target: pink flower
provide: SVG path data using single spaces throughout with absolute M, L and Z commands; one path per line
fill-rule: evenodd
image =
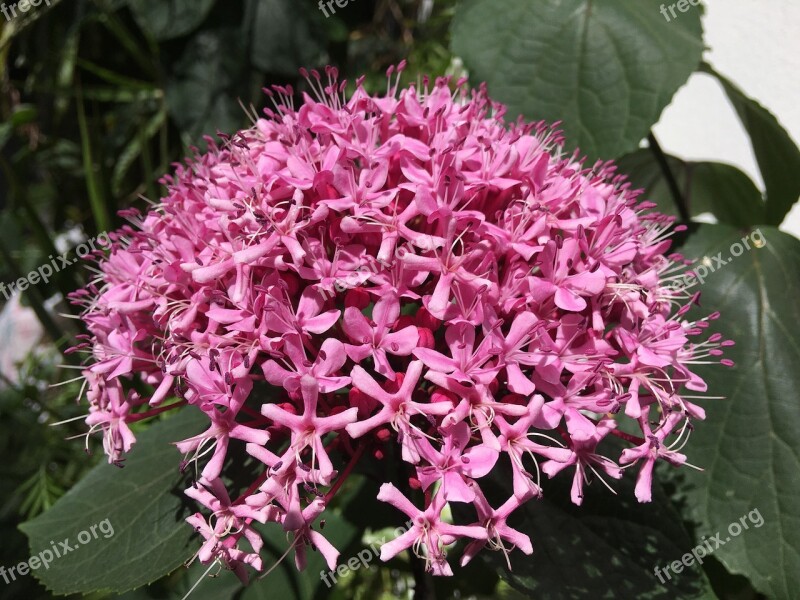
M 597 452 L 597 445 L 609 434 L 614 430 L 615 422 L 611 419 L 604 419 L 595 426 L 589 425 L 590 432 L 571 437 L 571 448 L 572 452 L 568 459 L 560 461 L 552 460 L 545 462 L 540 469 L 549 476 L 552 477 L 568 467 L 575 465 L 575 470 L 571 492 L 571 499 L 574 504 L 581 505 L 584 497 L 584 483 L 592 479 L 590 473 L 606 483 L 598 469 L 616 480 L 622 477 L 622 470 L 613 461 Z M 568 428 L 570 428 L 570 420 L 567 420 Z M 580 427 L 584 427 L 583 422 Z
M 346 360 L 343 344 L 334 338 L 328 338 L 323 342 L 313 363 L 308 360 L 305 347 L 300 336 L 291 334 L 287 338 L 283 349 L 291 362 L 287 368 L 282 367 L 274 360 L 268 360 L 262 366 L 267 381 L 274 385 L 283 385 L 288 391 L 297 391 L 300 387 L 303 376 L 309 376 L 315 380 L 321 391 L 325 393 L 335 391 L 349 384 L 351 378 L 334 375 L 342 366 Z
M 185 491 L 186 495 L 212 511 L 212 518 L 207 521 L 199 512 L 185 519 L 206 539 L 196 556 L 203 562 L 209 562 L 214 558 L 219 558 L 228 566 L 233 569 L 243 582 L 247 582 L 246 570 L 242 568 L 244 563 L 260 570 L 262 565 L 259 553 L 264 544 L 262 538 L 249 524 L 253 519 L 263 523 L 266 519 L 264 515 L 243 504 L 236 505 L 232 503 L 224 485 L 219 479 L 211 480 L 201 479 L 192 487 Z M 243 536 L 251 546 L 252 552 L 243 551 L 238 548 L 237 542 Z
M 688 424 L 686 416 L 679 413 L 672 413 L 659 426 L 655 432 L 651 430 L 647 418 L 649 411 L 642 414 L 640 420 L 643 430 L 647 431 L 646 440 L 643 444 L 634 448 L 629 448 L 623 451 L 620 458 L 621 463 L 631 463 L 642 461 L 635 490 L 636 497 L 641 502 L 649 502 L 651 498 L 651 486 L 655 462 L 660 458 L 675 466 L 686 463 L 686 456 L 673 449 L 682 443 Z M 669 445 L 665 444 L 665 439 L 670 435 L 681 421 L 684 421 L 684 426 L 676 440 Z
M 271 286 L 266 292 L 270 295 L 264 308 L 269 310 L 271 314 L 267 322 L 270 330 L 283 335 L 294 333 L 302 335 L 311 334 L 323 334 L 338 322 L 341 314 L 341 310 L 329 310 L 323 312 L 325 303 L 322 293 L 313 288 L 306 288 L 302 294 L 295 309 L 285 290 L 281 285 Z
M 313 524 L 325 509 L 325 504 L 321 499 L 317 498 L 310 503 L 302 512 L 302 524 L 295 532 L 295 538 L 293 544 L 295 551 L 295 562 L 298 570 L 304 570 L 307 563 L 306 553 L 308 545 L 321 553 L 329 569 L 335 569 L 339 553 L 336 549 L 320 532 L 313 529 Z
M 396 392 L 390 393 L 385 390 L 361 367 L 355 366 L 352 371 L 353 385 L 373 399 L 377 400 L 382 407 L 377 413 L 367 419 L 350 424 L 346 429 L 350 436 L 358 438 L 382 425 L 388 424 L 401 434 L 400 441 L 402 445 L 404 459 L 416 463 L 419 459 L 419 451 L 416 440 L 421 434 L 418 426 L 412 423 L 412 417 L 419 415 L 425 417 L 441 416 L 449 413 L 453 407 L 449 401 L 422 403 L 412 400 L 412 393 L 416 389 L 422 369 L 422 362 L 415 361 L 410 364 L 399 388 Z
M 470 441 L 469 426 L 461 421 L 445 432 L 444 443 L 441 451 L 437 451 L 424 437 L 421 441 L 421 455 L 430 466 L 417 466 L 417 472 L 421 485 L 425 491 L 435 482 L 442 482 L 441 493 L 445 501 L 473 502 L 475 495 L 469 484 L 470 478 L 481 478 L 490 472 L 498 459 L 498 452 L 491 448 L 481 444 L 467 448 Z
M 376 371 L 388 378 L 394 379 L 394 372 L 388 361 L 387 354 L 399 356 L 408 356 L 418 345 L 418 334 L 416 326 L 408 326 L 391 333 L 390 329 L 397 321 L 400 314 L 400 304 L 396 297 L 384 296 L 376 302 L 373 311 L 374 325 L 371 324 L 357 307 L 346 307 L 342 325 L 344 331 L 350 339 L 359 344 L 345 344 L 345 350 L 349 358 L 359 364 L 369 355 L 374 362 Z
M 541 255 L 540 266 L 542 276 L 531 277 L 531 293 L 534 298 L 544 300 L 553 293 L 553 301 L 557 307 L 567 311 L 581 311 L 588 306 L 584 297 L 593 297 L 601 293 L 605 287 L 606 275 L 581 263 L 578 239 L 567 239 L 562 242 L 549 241 Z M 583 270 L 577 270 L 583 265 Z
M 224 412 L 214 409 L 207 411 L 212 424 L 206 431 L 185 440 L 175 443 L 179 451 L 185 455 L 193 452 L 192 460 L 184 462 L 184 466 L 190 463 L 195 462 L 204 454 L 212 453 L 211 457 L 205 465 L 202 472 L 203 477 L 210 480 L 215 480 L 220 476 L 227 453 L 229 442 L 231 438 L 263 446 L 269 441 L 270 437 L 266 431 L 255 429 L 236 422 L 234 412 L 229 410 Z
M 309 375 L 305 375 L 299 380 L 304 404 L 302 415 L 297 415 L 290 413 L 274 404 L 267 404 L 262 407 L 262 414 L 276 424 L 281 425 L 290 430 L 291 442 L 289 447 L 292 455 L 298 460 L 306 448 L 310 449 L 317 463 L 322 483 L 327 483 L 335 474 L 332 464 L 322 441 L 322 437 L 331 432 L 344 429 L 357 420 L 357 408 L 352 408 L 333 416 L 319 417 L 317 413 L 319 386 L 316 379 Z M 311 468 L 317 468 L 313 463 Z
M 530 430 L 539 417 L 545 399 L 540 395 L 535 395 L 528 405 L 526 414 L 518 419 L 512 426 L 502 417 L 497 418 L 497 424 L 501 434 L 499 440 L 501 449 L 508 454 L 512 466 L 514 495 L 518 498 L 524 498 L 541 495 L 539 481 L 534 482 L 531 475 L 524 466 L 524 458 L 529 456 L 538 471 L 538 464 L 535 454 L 560 462 L 567 461 L 571 454 L 568 449 L 540 444 L 531 440 Z
M 635 497 L 649 501 L 655 462 L 686 463 L 680 451 L 694 422 L 703 418 L 702 396 L 707 384 L 692 370 L 696 364 L 731 361 L 719 357 L 731 341 L 705 331 L 718 314 L 690 322 L 686 312 L 696 297 L 673 281 L 684 259 L 666 255 L 674 219 L 653 213 L 608 162 L 585 167 L 579 156 L 564 152 L 562 135 L 545 124 L 506 123 L 503 108 L 478 89 L 444 78 L 403 89 L 392 80 L 387 96 L 370 96 L 359 80 L 349 97 L 334 68 L 303 74 L 311 86 L 296 105 L 291 88 L 267 89 L 272 105 L 250 128 L 209 143 L 164 179 L 167 195 L 145 215 L 132 209 L 121 212 L 132 224 L 112 234 L 112 249 L 97 257 L 99 278 L 72 295 L 88 331 L 73 350 L 89 354 L 85 369 L 89 433 L 101 431 L 109 462 L 119 464 L 135 444 L 131 424 L 181 406 L 206 418 L 203 432 L 175 444 L 203 475 L 186 493 L 201 509 L 188 520 L 204 537 L 197 557 L 205 563 L 216 561 L 245 578 L 248 567 L 262 570 L 261 541 L 252 520 L 283 529 L 299 570 L 305 568 L 308 550 L 319 550 L 332 570 L 339 553 L 321 534 L 326 507 L 368 457 L 407 463 L 386 465 L 379 499 L 391 503 L 414 520 L 410 530 L 382 547 L 384 560 L 407 548 L 435 574 L 452 574 L 445 552 L 465 537 L 464 564 L 484 548 L 502 551 L 511 567 L 510 549 L 532 552 L 531 539 L 506 524 L 516 509 L 541 497 L 540 474 L 572 478 L 572 502 L 581 503 L 592 475 L 619 479 L 627 465 L 640 464 Z M 499 465 L 511 465 L 510 498 L 495 510 L 483 492 Z M 478 523 L 448 523 L 441 516 L 448 503 L 472 505 Z M 627 445 L 620 456 L 607 456 L 599 443 L 612 435 Z M 424 509 L 417 509 L 393 484 L 417 488 Z M 251 468 L 252 482 L 239 480 Z
M 381 547 L 381 560 L 387 561 L 405 549 L 411 548 L 415 555 L 425 560 L 427 570 L 436 575 L 452 576 L 453 572 L 446 559 L 446 546 L 452 545 L 458 539 L 462 537 L 485 539 L 487 534 L 483 527 L 451 525 L 442 521 L 440 516 L 445 504 L 441 495 L 437 495 L 426 510 L 419 510 L 395 487 L 389 483 L 385 483 L 380 488 L 378 499 L 388 503 L 404 513 L 413 520 L 412 526 L 404 533 Z
M 506 521 L 510 514 L 530 498 L 511 496 L 499 509 L 493 509 L 488 502 L 477 484 L 473 482 L 471 486 L 474 490 L 475 499 L 473 503 L 478 515 L 478 524 L 486 530 L 486 538 L 473 541 L 468 544 L 463 553 L 461 562 L 462 566 L 468 564 L 476 554 L 488 544 L 492 550 L 503 552 L 507 565 L 511 569 L 509 554 L 510 550 L 517 548 L 527 555 L 533 554 L 532 544 L 528 536 L 508 526 Z M 507 548 L 503 542 L 509 543 L 511 547 Z
M 458 382 L 472 384 L 478 383 L 487 384 L 494 380 L 500 368 L 497 364 L 486 365 L 496 356 L 492 351 L 492 337 L 485 337 L 479 346 L 475 348 L 475 328 L 466 322 L 459 322 L 448 327 L 445 334 L 445 341 L 448 346 L 450 357 L 433 349 L 419 348 L 414 351 L 414 355 L 433 371 L 445 374 Z
M 123 454 L 129 452 L 136 439 L 127 422 L 132 407 L 130 402 L 123 398 L 122 387 L 115 381 L 111 381 L 106 390 L 109 398 L 106 406 L 93 405 L 85 422 L 91 427 L 90 432 L 100 428 L 103 432 L 103 446 L 109 463 L 121 466 Z M 88 448 L 88 434 L 87 436 L 87 450 Z

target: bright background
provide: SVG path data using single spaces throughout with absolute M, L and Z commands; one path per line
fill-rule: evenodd
M 757 99 L 774 114 L 795 141 L 800 140 L 800 54 L 797 42 L 797 30 L 800 25 L 800 1 L 788 0 L 705 0 L 707 10 L 703 20 L 706 42 L 709 47 L 706 58 L 717 70 L 728 77 L 748 95 Z M 750 175 L 759 186 L 763 186 L 747 137 L 732 108 L 720 87 L 711 77 L 696 73 L 678 93 L 655 128 L 656 135 L 667 152 L 685 159 L 722 161 L 735 165 Z M 781 228 L 800 237 L 800 203 L 788 215 Z M 682 14 L 676 10 L 679 20 Z

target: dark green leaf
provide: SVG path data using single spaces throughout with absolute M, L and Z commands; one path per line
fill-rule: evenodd
M 749 177 L 734 166 L 721 163 L 705 162 L 686 162 L 668 155 L 669 166 L 686 201 L 692 217 L 711 212 L 719 222 L 742 227 L 747 227 L 764 223 L 764 203 L 761 193 Z M 642 197 L 655 202 L 662 213 L 674 215 L 678 213 L 662 172 L 649 149 L 641 149 L 618 160 L 619 172 L 629 175 L 634 187 L 646 189 Z
M 128 4 L 139 26 L 150 33 L 157 40 L 164 40 L 174 38 L 189 33 L 200 25 L 207 16 L 216 0 L 128 0 Z
M 170 114 L 182 131 L 185 145 L 196 144 L 202 134 L 212 135 L 219 131 L 232 132 L 241 128 L 245 122 L 245 115 L 237 100 L 246 92 L 241 83 L 247 79 L 247 64 L 240 30 L 226 29 L 202 31 L 191 39 L 175 67 L 175 73 L 167 83 L 166 98 Z
M 656 203 L 660 212 L 667 215 L 680 216 L 661 169 L 650 149 L 641 149 L 624 156 L 616 161 L 619 173 L 627 175 L 632 184 L 632 188 L 645 190 L 641 198 Z M 682 194 L 686 196 L 685 163 L 678 158 L 668 155 L 667 160 L 670 170 L 674 175 Z
M 756 101 L 748 97 L 730 81 L 715 71 L 709 66 L 704 64 L 702 69 L 719 80 L 735 109 L 750 138 L 753 150 L 766 187 L 766 205 L 765 224 L 779 226 L 800 195 L 800 150 L 773 114 Z
M 530 558 L 514 551 L 511 556 L 512 571 L 508 570 L 503 553 L 486 551 L 484 556 L 493 563 L 512 587 L 538 600 L 614 598 L 659 599 L 715 599 L 701 568 L 695 565 L 660 581 L 655 572 L 656 566 L 663 570 L 670 562 L 678 561 L 695 546 L 681 524 L 681 519 L 658 484 L 654 482 L 652 503 L 639 504 L 634 496 L 634 474 L 628 473 L 622 480 L 611 482 L 618 495 L 614 496 L 598 480 L 589 488 L 581 508 L 569 501 L 571 478 L 562 475 L 544 483 L 544 499 L 526 504 L 515 513 L 519 520 L 509 523 L 530 536 L 535 551 Z M 502 484 L 507 498 L 511 492 L 507 479 Z
M 570 146 L 576 145 L 592 158 L 619 156 L 636 148 L 677 90 L 697 67 L 703 47 L 699 8 L 694 8 L 668 23 L 660 12 L 661 0 L 579 0 L 568 2 L 557 0 L 507 0 L 499 10 L 496 0 L 466 0 L 459 8 L 453 24 L 453 51 L 462 57 L 474 82 L 486 81 L 493 98 L 507 104 L 512 115 L 523 114 L 530 119 L 561 120 Z
M 20 104 L 13 109 L 10 121 L 15 128 L 35 121 L 37 114 L 36 108 L 34 106 L 27 104 Z
M 259 0 L 256 7 L 254 24 L 252 30 L 251 58 L 254 65 L 262 71 L 287 76 L 295 76 L 300 67 L 312 67 L 322 63 L 325 41 L 320 28 L 316 27 L 309 15 L 313 9 L 305 9 L 295 0 Z
M 737 168 L 728 164 L 707 162 L 686 163 L 689 186 L 689 208 L 694 215 L 710 212 L 715 215 L 720 222 L 746 228 L 764 222 L 764 203 L 761 193 L 749 177 Z
M 11 137 L 13 133 L 14 129 L 11 122 L 0 123 L 0 149 L 2 149 Z
M 731 572 L 746 575 L 758 590 L 773 598 L 795 598 L 800 585 L 800 442 L 797 426 L 800 421 L 800 336 L 796 325 L 800 322 L 800 240 L 766 226 L 749 235 L 748 242 L 753 249 L 733 258 L 735 243 L 743 247 L 742 232 L 723 226 L 703 226 L 680 251 L 688 257 L 716 256 L 719 251 L 729 263 L 710 274 L 701 289 L 704 312 L 717 309 L 722 313 L 714 328 L 736 341 L 736 346 L 726 349 L 726 355 L 738 365 L 732 370 L 715 365 L 698 368 L 698 373 L 707 381 L 710 394 L 728 397 L 704 403 L 708 419 L 698 424 L 684 452 L 705 472 L 686 471 L 684 488 L 691 517 L 700 522 L 698 533 L 709 536 L 721 532 L 723 541 L 729 534 L 728 527 L 755 510 L 764 518 L 762 527 L 751 526 L 713 553 Z M 759 240 L 767 243 L 757 249 Z
M 138 442 L 122 469 L 106 464 L 96 467 L 49 510 L 35 519 L 19 526 L 29 536 L 31 556 L 52 548 L 51 541 L 55 542 L 57 549 L 61 540 L 69 540 L 70 545 L 76 544 L 81 533 L 107 520 L 114 535 L 107 536 L 96 527 L 97 537 L 54 560 L 48 569 L 39 569 L 33 574 L 56 595 L 104 590 L 123 592 L 151 582 L 177 568 L 196 551 L 196 544 L 192 543 L 193 530 L 183 521 L 188 514 L 182 501 L 183 479 L 179 472 L 180 455 L 171 443 L 198 433 L 204 420 L 198 410 L 191 409 L 156 424 L 138 437 Z M 111 530 L 105 525 L 105 533 Z
M 109 231 L 111 227 L 111 217 L 109 213 L 109 207 L 104 196 L 100 170 L 96 164 L 94 157 L 92 133 L 88 123 L 83 99 L 79 93 L 76 101 L 78 117 L 78 123 L 81 140 L 81 150 L 86 188 L 91 205 L 97 231 Z

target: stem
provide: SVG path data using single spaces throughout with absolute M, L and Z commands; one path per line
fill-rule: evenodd
M 620 431 L 616 429 L 614 429 L 609 432 L 613 435 L 620 438 L 632 443 L 638 446 L 644 444 L 645 440 L 637 436 Z M 568 433 L 560 428 L 560 432 L 562 435 L 562 437 L 568 438 Z M 599 424 L 600 420 L 592 418 L 589 418 L 590 421 L 596 425 Z
M 673 173 L 669 165 L 668 160 L 652 131 L 648 136 L 649 146 L 655 157 L 664 177 L 673 200 L 679 213 L 682 223 L 689 223 L 691 219 L 686 200 L 683 196 Z
M 270 420 L 265 417 L 261 417 L 253 421 L 246 422 L 240 424 L 246 427 L 255 428 L 265 425 L 269 425 L 271 424 Z
M 241 409 L 242 412 L 247 414 L 259 420 L 263 419 L 263 417 L 261 413 L 250 408 L 246 406 L 242 406 Z
M 366 444 L 361 444 L 353 455 L 343 471 L 325 497 L 325 503 L 327 504 L 336 493 L 344 482 L 349 476 L 363 454 L 366 448 Z
M 248 488 L 248 489 L 239 496 L 232 504 L 234 505 L 238 505 L 245 501 L 253 492 L 265 482 L 269 475 L 269 469 L 266 469 Z
M 156 416 L 162 413 L 187 404 L 188 401 L 182 400 L 172 404 L 149 410 L 141 413 L 137 413 L 130 418 L 128 422 L 136 422 Z
M 610 433 L 615 436 L 639 446 L 645 444 L 645 439 L 614 429 Z
M 76 90 L 77 118 L 81 141 L 81 146 L 86 187 L 95 223 L 95 227 L 98 232 L 108 232 L 111 227 L 111 219 L 107 211 L 107 207 L 101 191 L 101 186 L 95 166 L 92 150 L 91 138 L 87 121 L 80 84 Z

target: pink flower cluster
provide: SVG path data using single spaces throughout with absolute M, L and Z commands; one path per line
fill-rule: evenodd
M 92 363 L 85 368 L 92 430 L 102 430 L 109 460 L 117 464 L 136 441 L 128 424 L 183 405 L 206 414 L 208 429 L 176 444 L 200 476 L 186 493 L 205 509 L 188 520 L 206 540 L 198 554 L 203 562 L 217 561 L 245 577 L 244 564 L 262 570 L 262 539 L 253 523 L 271 523 L 289 533 L 298 569 L 304 568 L 308 549 L 319 551 L 333 569 L 339 553 L 321 532 L 325 507 L 361 459 L 402 458 L 413 477 L 383 482 L 378 498 L 412 518 L 413 527 L 381 548 L 384 561 L 409 548 L 437 575 L 452 575 L 446 549 L 465 538 L 464 565 L 481 549 L 533 551 L 529 537 L 506 524 L 517 507 L 541 495 L 540 474 L 571 473 L 573 502 L 580 505 L 588 477 L 618 479 L 626 467 L 638 464 L 637 499 L 649 502 L 654 464 L 660 459 L 679 466 L 687 459 L 679 450 L 703 410 L 694 402 L 706 388 L 691 365 L 717 361 L 727 341 L 703 334 L 711 318 L 688 323 L 683 317 L 695 297 L 672 283 L 684 267 L 679 255 L 665 257 L 674 221 L 651 211 L 608 162 L 587 168 L 573 155 L 563 154 L 560 134 L 543 124 L 505 123 L 502 109 L 484 93 L 444 78 L 400 90 L 391 71 L 388 94 L 374 98 L 359 83 L 349 98 L 332 67 L 325 75 L 306 74 L 312 92 L 296 109 L 291 88 L 265 90 L 276 106 L 251 126 L 178 166 L 167 196 L 146 215 L 124 211 L 133 224 L 116 233 L 114 250 L 99 259 L 101 278 L 74 296 L 90 333 L 76 349 L 90 351 Z M 261 465 L 253 485 L 230 494 L 221 478 L 232 444 L 240 444 Z M 497 508 L 488 502 L 480 483 L 504 463 L 513 471 L 513 495 Z M 442 515 L 448 502 L 474 506 L 475 522 L 456 524 Z M 597 448 L 610 435 L 629 446 L 614 460 Z M 154 387 L 148 398 L 134 391 L 135 378 Z

